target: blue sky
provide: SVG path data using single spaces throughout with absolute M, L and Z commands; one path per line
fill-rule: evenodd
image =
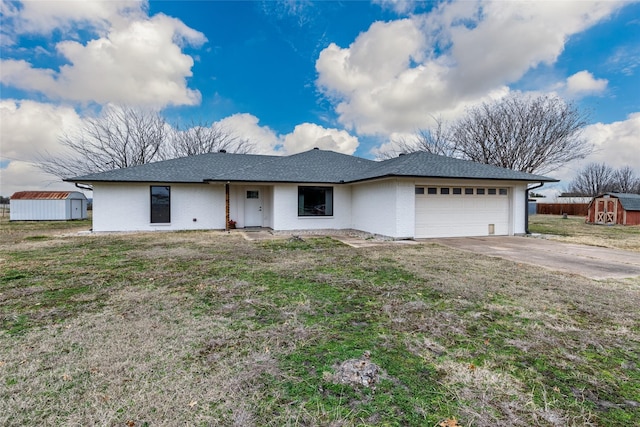
M 160 1 L 142 2 L 133 0 L 20 2 L 2 0 L 0 91 L 0 194 L 8 195 L 17 190 L 66 188 L 64 183 L 42 174 L 33 165 L 40 152 L 61 153 L 58 136 L 82 126 L 83 120 L 119 104 L 159 109 L 170 122 L 216 122 L 255 143 L 259 153 L 292 154 L 315 146 L 370 158 L 390 147 L 394 139 L 410 137 L 416 129 L 433 124 L 432 116 L 454 121 L 470 106 L 502 97 L 511 92 L 559 94 L 589 113 L 591 123 L 583 134 L 596 149 L 593 156 L 548 174 L 562 179 L 564 186 L 585 163 L 602 160 L 614 167 L 629 165 L 640 170 L 640 2 L 543 1 L 539 2 L 475 1 L 417 2 L 409 0 L 345 1 Z

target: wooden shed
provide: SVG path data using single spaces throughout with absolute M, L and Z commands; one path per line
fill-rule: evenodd
M 10 198 L 10 221 L 43 221 L 87 219 L 87 198 L 83 193 L 74 191 L 24 191 L 14 193 Z
M 640 225 L 640 195 L 636 194 L 620 193 L 607 193 L 594 197 L 588 207 L 587 223 L 599 224 Z

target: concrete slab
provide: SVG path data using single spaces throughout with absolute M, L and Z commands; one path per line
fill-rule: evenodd
M 519 262 L 543 267 L 549 269 L 577 274 L 594 279 L 640 277 L 640 253 L 614 249 L 583 245 L 566 243 L 550 240 L 527 237 L 513 237 L 491 236 L 489 237 L 445 238 L 428 240 L 450 247 Z

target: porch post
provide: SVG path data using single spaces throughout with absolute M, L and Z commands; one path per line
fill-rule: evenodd
M 227 182 L 225 185 L 225 231 L 229 231 L 230 209 L 230 184 Z

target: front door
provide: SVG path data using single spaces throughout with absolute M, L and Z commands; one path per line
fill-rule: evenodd
M 263 218 L 262 209 L 262 199 L 261 190 L 258 188 L 247 188 L 245 191 L 245 203 L 244 205 L 245 227 L 261 227 Z

